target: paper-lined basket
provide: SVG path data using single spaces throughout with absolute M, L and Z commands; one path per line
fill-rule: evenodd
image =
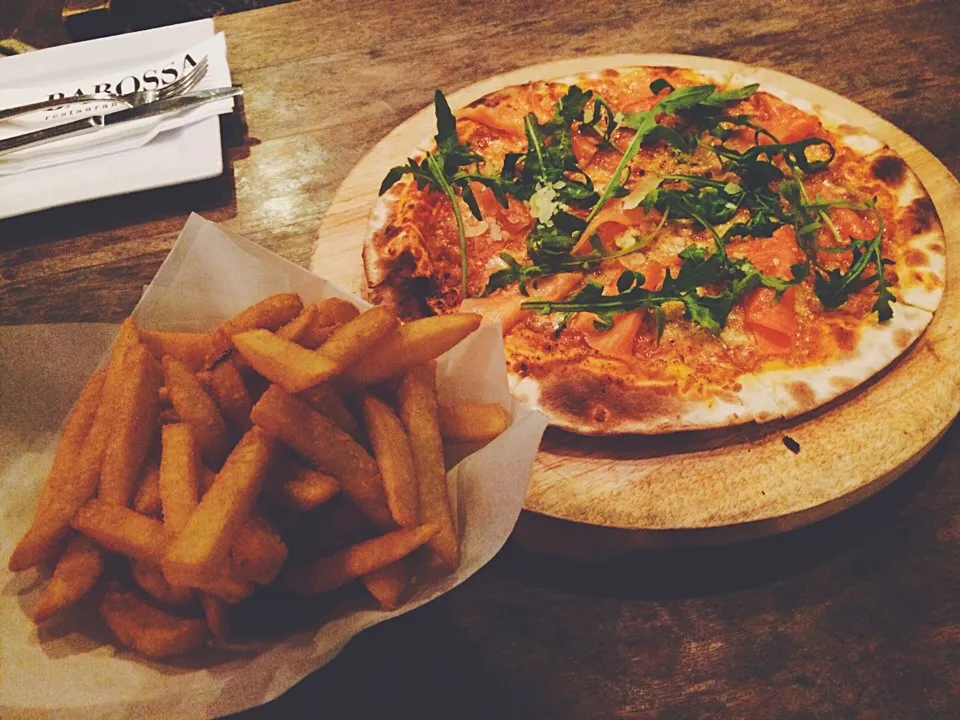
M 381 611 L 372 599 L 344 608 L 328 621 L 244 645 L 209 649 L 185 658 L 155 663 L 116 646 L 94 610 L 81 604 L 38 631 L 29 616 L 46 576 L 38 571 L 14 574 L 5 570 L 10 551 L 28 524 L 53 453 L 60 425 L 86 379 L 110 345 L 116 329 L 101 325 L 28 326 L 0 329 L 0 475 L 0 718 L 32 718 L 211 717 L 232 713 L 267 702 L 331 660 L 359 631 L 422 605 L 458 585 L 486 564 L 505 543 L 521 510 L 531 468 L 547 420 L 513 401 L 508 390 L 499 327 L 486 324 L 442 357 L 437 367 L 440 402 L 497 402 L 512 408 L 512 421 L 508 431 L 449 470 L 448 480 L 456 502 L 463 562 L 455 574 L 417 587 L 412 597 L 396 612 Z M 141 328 L 203 332 L 269 294 L 298 292 L 306 303 L 337 295 L 365 304 L 328 282 L 242 238 L 230 234 L 194 214 L 134 312 Z

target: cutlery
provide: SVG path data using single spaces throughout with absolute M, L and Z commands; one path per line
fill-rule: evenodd
M 181 95 L 193 89 L 205 76 L 209 67 L 207 58 L 205 55 L 190 71 L 182 75 L 175 81 L 158 89 L 148 89 L 120 95 L 110 92 L 102 92 L 80 95 L 54 100 L 43 101 L 0 110 L 0 121 L 47 109 L 58 108 L 66 105 L 113 101 L 126 103 L 129 107 L 137 107 L 157 101 Z
M 39 146 L 64 138 L 94 133 L 104 128 L 139 119 L 175 112 L 181 112 L 215 101 L 242 95 L 243 91 L 241 86 L 235 85 L 230 87 L 198 91 L 188 94 L 157 100 L 151 103 L 106 114 L 92 116 L 0 140 L 0 155 L 31 147 Z

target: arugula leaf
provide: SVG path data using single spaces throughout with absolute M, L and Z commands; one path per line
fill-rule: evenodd
M 871 285 L 876 284 L 877 298 L 871 310 L 877 313 L 879 322 L 885 322 L 894 316 L 891 304 L 896 299 L 890 290 L 884 267 L 893 263 L 882 256 L 882 238 L 884 231 L 884 224 L 882 216 L 876 209 L 875 202 L 871 201 L 867 204 L 873 209 L 878 220 L 878 230 L 872 239 L 863 239 L 851 238 L 852 263 L 845 273 L 836 268 L 829 271 L 819 270 L 815 273 L 814 282 L 815 292 L 825 308 L 832 309 L 838 308 L 846 302 L 851 294 Z M 863 275 L 870 264 L 874 265 L 875 273 L 867 277 Z

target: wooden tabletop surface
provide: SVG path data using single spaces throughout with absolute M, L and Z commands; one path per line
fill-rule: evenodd
M 511 545 L 470 582 L 422 609 L 362 634 L 333 662 L 276 701 L 238 716 L 246 720 L 282 717 L 557 718 L 954 718 L 960 708 L 960 425 L 956 424 L 921 465 L 869 501 L 830 520 L 780 537 L 708 550 L 647 551 L 606 563 L 583 565 L 534 555 Z M 345 174 L 384 134 L 429 102 L 434 87 L 452 91 L 490 75 L 555 58 L 630 52 L 677 52 L 733 59 L 785 71 L 845 95 L 893 122 L 924 144 L 956 176 L 960 171 L 960 13 L 955 2 L 882 1 L 850 3 L 645 2 L 595 1 L 587 3 L 308 0 L 218 19 L 227 36 L 233 76 L 246 87 L 245 126 L 225 125 L 227 170 L 221 178 L 0 221 L 0 324 L 118 320 L 129 313 L 192 210 L 306 266 L 323 215 Z

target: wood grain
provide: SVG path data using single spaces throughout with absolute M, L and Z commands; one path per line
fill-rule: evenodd
M 931 326 L 908 353 L 868 385 L 807 417 L 768 425 L 654 437 L 587 438 L 555 429 L 548 432 L 536 461 L 525 508 L 555 518 L 606 527 L 642 531 L 645 535 L 621 538 L 628 548 L 652 544 L 730 541 L 788 530 L 833 514 L 864 499 L 903 473 L 934 445 L 960 409 L 960 367 L 950 360 L 960 352 L 960 265 L 951 262 L 946 294 Z M 885 142 L 907 160 L 930 193 L 944 223 L 949 255 L 960 256 L 960 185 L 935 157 L 891 124 L 858 105 L 817 86 L 777 72 L 728 61 L 679 55 L 654 54 L 609 56 L 549 62 L 483 80 L 449 96 L 451 107 L 460 108 L 496 89 L 526 82 L 633 65 L 679 66 L 736 78 L 736 85 L 759 82 L 762 89 L 783 91 L 830 111 Z M 388 168 L 399 165 L 436 130 L 433 107 L 427 107 L 391 132 L 364 157 L 344 181 L 324 219 L 311 267 L 357 292 L 365 288 L 360 253 L 380 183 Z M 793 455 L 781 441 L 788 434 L 800 443 L 801 453 Z M 861 431 L 878 417 L 891 419 L 866 436 Z M 913 402 L 917 386 L 929 389 L 929 402 Z M 843 448 L 844 462 L 837 462 L 838 448 Z

